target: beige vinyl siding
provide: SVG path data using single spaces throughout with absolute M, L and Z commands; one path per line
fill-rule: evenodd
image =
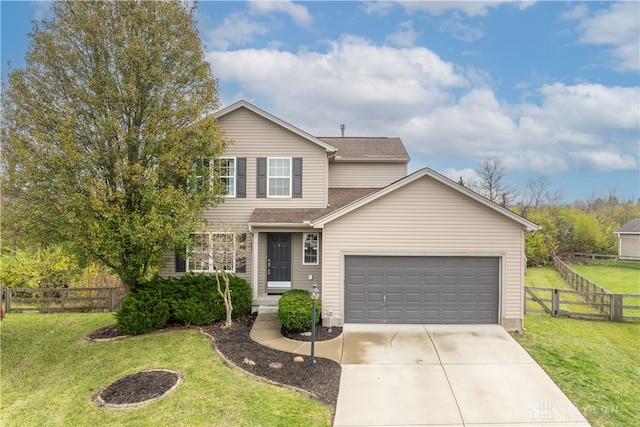
M 329 162 L 329 188 L 378 188 L 383 187 L 406 176 L 407 172 L 407 164 L 403 163 L 370 163 L 348 162 Z
M 218 122 L 224 129 L 228 138 L 234 141 L 226 150 L 223 157 L 247 157 L 247 178 L 246 199 L 229 199 L 226 206 L 233 202 L 235 210 L 245 204 L 245 209 L 264 208 L 299 208 L 326 207 L 327 201 L 327 154 L 323 148 L 243 108 L 222 117 Z M 302 198 L 256 198 L 256 170 L 258 157 L 299 157 L 303 158 Z
M 501 215 L 463 195 L 427 177 L 424 177 L 411 183 L 325 225 L 323 232 L 324 236 L 323 310 L 342 314 L 344 307 L 344 255 L 352 254 L 373 255 L 420 255 L 429 256 L 446 255 L 501 256 L 501 293 L 500 310 L 502 318 L 517 325 L 522 316 L 522 292 L 524 267 L 523 246 L 523 226 Z
M 640 235 L 628 234 L 621 234 L 619 241 L 620 247 L 619 252 L 619 256 L 623 258 L 631 258 L 640 259 Z
M 322 259 L 318 265 L 303 265 L 302 242 L 302 237 L 303 233 L 289 233 L 291 236 L 291 273 L 292 289 L 303 289 L 310 290 L 313 281 L 316 281 L 321 287 Z M 267 260 L 267 232 L 261 232 L 259 236 L 258 287 L 258 296 L 267 292 L 266 280 Z M 309 281 L 309 275 L 313 275 L 313 280 Z M 278 234 L 288 234 L 285 232 L 275 232 Z M 314 229 L 308 232 L 316 232 Z
M 323 148 L 245 109 L 242 108 L 220 118 L 219 123 L 225 130 L 227 138 L 233 141 L 224 153 L 222 157 L 247 157 L 246 184 L 246 198 L 227 198 L 218 206 L 204 210 L 202 215 L 205 225 L 204 231 L 218 231 L 232 224 L 235 230 L 247 230 L 247 225 L 255 208 L 322 208 L 327 206 L 327 194 L 326 190 L 328 166 L 327 154 Z M 302 198 L 256 198 L 256 173 L 258 157 L 303 157 Z M 175 262 L 173 252 L 164 257 L 158 273 L 163 277 L 181 274 L 175 272 Z M 251 283 L 253 257 L 250 251 L 251 237 L 248 233 L 247 273 L 240 275 Z

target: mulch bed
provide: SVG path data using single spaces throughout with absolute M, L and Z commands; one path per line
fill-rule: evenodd
M 166 370 L 150 370 L 128 375 L 114 382 L 101 392 L 97 396 L 96 400 L 103 405 L 126 407 L 141 403 L 157 400 L 179 384 L 180 380 L 180 376 L 174 372 Z
M 223 355 L 226 360 L 239 368 L 268 381 L 302 390 L 317 400 L 333 407 L 337 401 L 341 370 L 340 365 L 332 360 L 316 357 L 314 366 L 310 365 L 309 356 L 304 356 L 304 362 L 293 362 L 295 354 L 272 349 L 259 344 L 250 338 L 249 333 L 257 315 L 253 314 L 235 319 L 231 328 L 224 328 L 224 321 L 207 326 L 201 327 L 202 331 L 213 338 L 213 346 Z M 86 338 L 92 340 L 115 339 L 123 336 L 114 324 L 92 331 Z M 342 332 L 342 328 L 333 327 L 331 332 L 319 325 L 316 329 L 316 342 L 337 337 Z M 146 400 L 125 391 L 119 393 L 115 382 L 110 387 L 114 386 L 114 392 L 123 403 L 133 403 Z M 145 386 L 144 394 L 158 393 L 162 394 L 166 378 L 161 381 L 158 375 L 157 390 L 153 392 L 154 386 L 153 382 Z M 282 330 L 283 335 L 289 338 L 304 341 L 311 341 L 310 337 Z M 277 370 L 268 365 L 276 361 L 283 366 Z M 126 382 L 119 384 L 125 386 Z
M 316 399 L 328 405 L 335 405 L 337 399 L 341 372 L 341 366 L 332 360 L 316 357 L 314 366 L 310 365 L 309 357 L 304 357 L 304 362 L 293 362 L 294 354 L 272 349 L 257 343 L 250 338 L 249 333 L 256 316 L 255 314 L 236 319 L 231 328 L 224 328 L 224 323 L 220 322 L 209 326 L 201 327 L 204 332 L 214 337 L 215 347 L 230 361 L 242 369 L 250 373 L 264 378 L 270 381 L 304 390 Z M 318 340 L 337 337 L 335 327 L 331 335 L 324 332 L 319 327 L 316 332 Z M 282 369 L 274 369 L 268 366 L 273 362 L 278 362 L 282 364 Z M 255 362 L 255 365 L 245 363 L 245 359 Z

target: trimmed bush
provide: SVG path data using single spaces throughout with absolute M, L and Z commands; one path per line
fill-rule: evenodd
M 189 274 L 174 278 L 166 278 L 155 277 L 137 287 L 123 302 L 122 308 L 116 314 L 117 326 L 125 333 L 129 335 L 141 334 L 164 327 L 170 321 L 188 325 L 207 325 L 225 318 L 226 312 L 222 298 L 217 290 L 216 276 L 205 274 Z M 232 314 L 233 318 L 245 315 L 250 312 L 252 299 L 251 288 L 247 281 L 235 276 L 230 276 L 229 284 L 232 297 L 233 310 Z M 160 311 L 157 318 L 148 311 L 153 311 L 154 304 L 160 304 L 156 307 Z M 221 280 L 221 286 L 225 285 Z
M 170 315 L 170 310 L 168 302 L 164 299 L 162 293 L 158 290 L 150 289 L 146 289 L 126 297 L 123 301 L 119 310 L 115 314 L 117 326 L 125 335 L 140 335 L 164 327 L 169 319 Z
M 294 289 L 286 292 L 281 296 L 278 305 L 277 317 L 284 328 L 292 332 L 301 332 L 310 330 L 312 325 L 311 321 L 312 311 L 312 301 L 308 291 L 300 289 Z M 320 321 L 322 309 L 321 300 L 316 300 L 316 324 Z

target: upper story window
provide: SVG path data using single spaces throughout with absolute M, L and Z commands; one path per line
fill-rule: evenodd
M 208 190 L 213 183 L 214 176 L 218 175 L 222 185 L 226 190 L 225 196 L 230 197 L 236 197 L 236 179 L 237 171 L 235 158 L 219 158 L 215 159 L 198 159 L 193 169 L 191 187 L 193 191 L 201 191 Z
M 303 236 L 303 265 L 318 265 L 319 261 L 319 233 L 305 233 Z
M 219 170 L 219 175 L 224 187 L 226 188 L 226 195 L 229 197 L 236 197 L 236 158 L 221 158 L 215 160 L 215 165 Z
M 291 158 L 267 158 L 268 165 L 267 166 L 268 174 L 267 181 L 268 197 L 291 197 L 291 185 L 292 175 Z

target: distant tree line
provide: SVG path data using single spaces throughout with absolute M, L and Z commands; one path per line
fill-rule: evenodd
M 507 183 L 505 168 L 498 158 L 484 158 L 479 163 L 477 173 L 480 181 L 469 184 L 460 179 L 458 183 L 475 191 L 487 198 L 512 210 L 542 227 L 540 231 L 528 233 L 525 237 L 525 247 L 528 265 L 549 265 L 553 254 L 582 253 L 617 254 L 617 237 L 613 232 L 634 218 L 640 218 L 640 201 L 622 200 L 617 197 L 615 189 L 610 189 L 608 195 L 599 195 L 593 191 L 585 200 L 577 200 L 570 204 L 563 203 L 562 191 L 553 188 L 549 179 L 543 176 L 529 180 L 524 190 L 519 191 Z

